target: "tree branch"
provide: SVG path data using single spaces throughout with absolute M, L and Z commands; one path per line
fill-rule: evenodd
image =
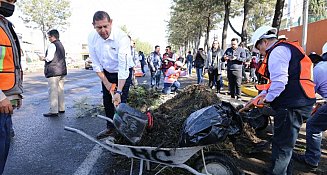
M 236 33 L 238 36 L 242 37 L 242 34 L 236 31 L 236 30 L 232 25 L 229 19 L 228 22 L 228 23 L 231 28 L 235 34 Z

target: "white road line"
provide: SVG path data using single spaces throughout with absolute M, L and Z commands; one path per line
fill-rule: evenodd
M 103 151 L 102 147 L 98 145 L 95 145 L 91 151 L 83 162 L 75 172 L 74 175 L 88 175 L 97 161 L 97 160 L 101 155 Z

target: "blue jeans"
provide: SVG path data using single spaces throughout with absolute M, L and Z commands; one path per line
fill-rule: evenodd
M 12 125 L 12 121 L 11 116 L 10 114 L 0 113 L 0 174 L 2 174 L 4 170 L 4 168 L 7 158 L 9 150 L 10 144 L 10 132 Z
M 196 68 L 197 80 L 197 84 L 202 84 L 203 82 L 203 68 Z
M 272 140 L 272 168 L 270 172 L 272 174 L 279 175 L 292 174 L 292 167 L 290 162 L 292 155 L 293 149 L 298 136 L 299 131 L 304 119 L 308 118 L 311 115 L 312 105 L 308 105 L 310 106 L 306 106 L 295 108 L 274 108 L 276 114 L 274 117 L 274 134 Z
M 305 161 L 310 164 L 318 166 L 319 160 L 320 162 L 321 152 L 321 148 L 322 132 L 327 130 L 327 104 L 321 106 L 314 115 L 307 120 L 306 129 L 306 144 Z
M 155 86 L 158 87 L 159 87 L 161 75 L 161 71 L 159 70 L 158 70 L 154 72 L 151 71 L 151 87 Z
M 174 91 L 178 91 L 176 90 L 180 87 L 180 83 L 177 81 L 173 82 L 175 83 L 164 83 L 164 87 L 162 91 L 164 94 L 170 94 L 172 90 L 174 93 Z M 174 87 L 174 90 L 171 89 Z
M 192 62 L 187 62 L 187 66 L 189 74 L 190 75 L 192 75 L 192 69 L 193 65 L 192 67 Z

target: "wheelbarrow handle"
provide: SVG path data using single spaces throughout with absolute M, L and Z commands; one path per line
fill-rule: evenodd
M 112 123 L 113 124 L 114 123 L 112 119 L 104 116 L 102 115 L 97 115 L 97 117 L 108 121 Z
M 79 130 L 71 127 L 65 126 L 64 129 L 65 130 L 76 133 L 79 133 Z

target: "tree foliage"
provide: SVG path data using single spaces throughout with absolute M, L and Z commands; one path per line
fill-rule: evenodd
M 23 20 L 27 27 L 30 27 L 38 29 L 42 31 L 44 39 L 44 44 L 46 37 L 46 32 L 50 30 L 50 29 L 54 29 L 65 30 L 68 24 L 68 19 L 71 15 L 70 6 L 70 0 L 21 0 L 17 2 L 17 4 L 23 12 L 24 16 L 20 16 Z
M 22 10 L 24 16 L 21 17 L 27 25 L 33 26 L 32 22 L 37 25 L 36 26 L 36 27 L 43 31 L 47 31 L 51 29 L 56 28 L 65 29 L 67 24 L 68 24 L 68 19 L 71 15 L 70 8 L 70 1 L 68 0 L 20 0 L 22 1 L 18 1 L 18 5 Z
M 309 8 L 309 12 L 308 17 L 309 15 L 309 20 L 310 22 L 314 22 L 320 20 L 325 19 L 327 18 L 327 14 L 326 9 L 327 0 L 310 0 Z
M 136 48 L 136 51 L 140 51 L 144 52 L 144 54 L 148 56 L 153 50 L 154 52 L 154 47 L 152 47 L 152 45 L 150 43 L 142 41 L 139 39 L 138 38 L 134 39 L 134 40 Z
M 249 36 L 258 28 L 261 26 L 266 25 L 270 25 L 273 18 L 275 2 L 277 1 L 265 0 L 254 0 L 256 1 L 253 7 L 253 8 L 250 9 L 249 21 L 247 29 L 248 29 Z
M 168 23 L 168 42 L 173 46 L 182 46 L 189 50 L 192 48 L 199 48 L 200 39 L 205 32 L 206 36 L 204 47 L 208 47 L 208 43 L 209 33 L 214 27 L 221 19 L 221 17 L 218 11 L 221 11 L 220 1 L 214 0 L 208 0 L 204 1 L 200 0 L 174 0 L 174 3 L 171 8 L 171 17 Z M 178 47 L 174 49 L 179 49 Z
M 175 0 L 171 8 L 171 18 L 168 23 L 168 42 L 177 47 L 185 46 L 196 49 L 200 47 L 199 44 L 201 37 L 205 36 L 205 45 L 208 45 L 209 31 L 214 29 L 217 23 L 222 22 L 223 27 L 222 30 L 222 48 L 226 50 L 226 42 L 228 25 L 238 35 L 240 36 L 242 41 L 246 43 L 250 38 L 254 30 L 263 25 L 270 25 L 279 28 L 283 12 L 284 4 L 284 0 L 208 0 L 204 1 L 200 0 Z M 242 17 L 242 28 L 236 28 L 235 29 L 229 18 Z M 320 0 L 312 0 L 316 2 Z

